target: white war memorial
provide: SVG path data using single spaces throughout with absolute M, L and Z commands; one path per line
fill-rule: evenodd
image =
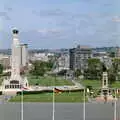
M 28 88 L 29 84 L 28 86 L 28 82 L 27 77 L 24 76 L 24 77 L 20 75 L 20 71 L 22 56 L 25 62 L 26 60 L 27 62 L 27 57 L 24 55 L 27 55 L 27 52 L 25 48 L 24 47 L 24 52 L 22 52 L 21 46 L 23 45 L 21 44 L 20 43 L 19 38 L 18 33 L 19 35 L 19 31 L 17 29 L 13 29 L 12 33 L 13 35 L 12 47 L 11 50 L 12 48 L 11 61 L 11 76 L 7 78 L 4 79 L 2 85 L 2 91 L 4 92 L 15 91 L 13 92 L 21 91 L 22 88 Z

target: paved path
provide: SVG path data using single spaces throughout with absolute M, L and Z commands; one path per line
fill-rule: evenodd
M 1 105 L 4 101 L 4 96 L 2 95 L 0 95 L 0 103 Z
M 84 86 L 76 81 L 74 80 L 71 81 L 76 85 L 74 86 L 76 86 L 80 88 L 83 88 L 84 90 Z
M 8 102 L 9 100 L 10 98 L 11 100 L 11 96 L 5 95 L 7 96 L 3 95 L 0 95 L 0 104 L 3 104 Z
M 23 105 L 24 111 L 24 119 L 22 120 L 52 120 L 52 103 L 24 103 L 24 107 Z M 83 120 L 83 104 L 81 103 L 55 103 L 55 120 Z M 86 120 L 113 120 L 114 112 L 114 108 L 111 103 L 103 104 L 105 103 L 95 104 L 87 103 L 86 106 Z M 2 105 L 1 104 L 0 111 L 0 120 L 21 120 L 21 104 L 19 103 L 6 103 Z M 116 111 L 120 111 L 120 106 L 118 106 Z M 117 117 L 120 117 L 120 114 L 117 112 Z

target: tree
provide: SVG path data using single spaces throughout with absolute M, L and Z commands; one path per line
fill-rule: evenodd
M 90 58 L 92 59 L 88 59 L 88 68 L 84 71 L 84 75 L 86 79 L 100 79 L 102 74 L 102 64 L 100 60 L 101 59 L 94 58 Z
M 114 72 L 117 73 L 119 70 L 120 72 L 120 58 L 115 58 L 112 60 L 112 64 Z
M 108 76 L 110 83 L 110 84 L 116 81 L 116 77 L 117 78 L 119 74 L 118 74 L 120 71 L 120 58 L 114 58 L 112 61 L 112 65 L 110 69 L 108 71 Z
M 75 77 L 77 77 L 78 78 L 81 74 L 81 70 L 79 69 L 78 68 L 75 72 Z
M 33 64 L 33 69 L 29 72 L 32 74 L 38 76 L 43 76 L 45 73 L 46 72 L 51 70 L 53 65 L 54 64 L 50 61 L 46 62 L 45 61 L 41 61 L 37 60 L 38 61 L 35 61 L 31 64 Z
M 66 75 L 67 71 L 65 68 L 63 71 L 62 69 L 59 73 L 58 71 L 58 75 L 62 76 Z
M 52 60 L 48 60 L 50 61 L 46 62 L 47 71 L 51 71 L 53 67 L 53 63 L 54 64 Z
M 115 52 L 110 52 L 109 55 L 110 57 L 114 58 L 115 56 Z
M 0 65 L 0 74 L 4 73 L 3 72 L 3 67 L 1 63 Z
M 44 63 L 40 61 L 35 61 L 34 63 L 33 61 L 33 66 L 34 66 L 32 70 L 29 72 L 33 75 L 40 76 L 43 76 L 45 72 Z
M 109 68 L 108 75 L 108 79 L 110 84 L 114 83 L 116 79 L 116 75 L 113 70 L 112 67 L 110 70 Z

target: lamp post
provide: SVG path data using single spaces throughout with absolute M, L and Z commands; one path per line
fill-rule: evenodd
M 117 113 L 116 109 L 116 104 L 117 104 L 116 100 L 117 102 L 116 98 L 117 100 L 116 93 L 116 88 L 115 91 L 115 96 L 114 109 L 114 120 L 118 120 L 116 119 L 117 117 L 116 111 Z
M 83 108 L 83 120 L 86 120 L 85 114 L 86 116 L 85 112 L 86 108 L 85 110 L 86 107 L 85 102 L 85 87 L 84 89 L 84 94 L 83 92 L 84 96 L 83 94 L 84 99 Z
M 22 88 L 21 95 L 21 120 L 23 120 L 23 90 Z
M 55 97 L 54 90 L 54 86 L 53 89 L 53 111 L 52 120 L 55 120 Z

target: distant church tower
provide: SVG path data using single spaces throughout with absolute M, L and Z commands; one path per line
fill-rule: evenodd
M 19 31 L 17 29 L 13 29 L 12 33 L 13 35 L 12 49 L 11 62 L 11 74 L 10 78 L 5 79 L 3 82 L 4 89 L 21 89 L 23 87 L 28 87 L 28 80 L 25 78 L 27 77 L 23 78 L 22 78 L 20 74 L 21 60 L 21 56 L 23 56 L 21 53 L 21 45 L 18 37 Z

